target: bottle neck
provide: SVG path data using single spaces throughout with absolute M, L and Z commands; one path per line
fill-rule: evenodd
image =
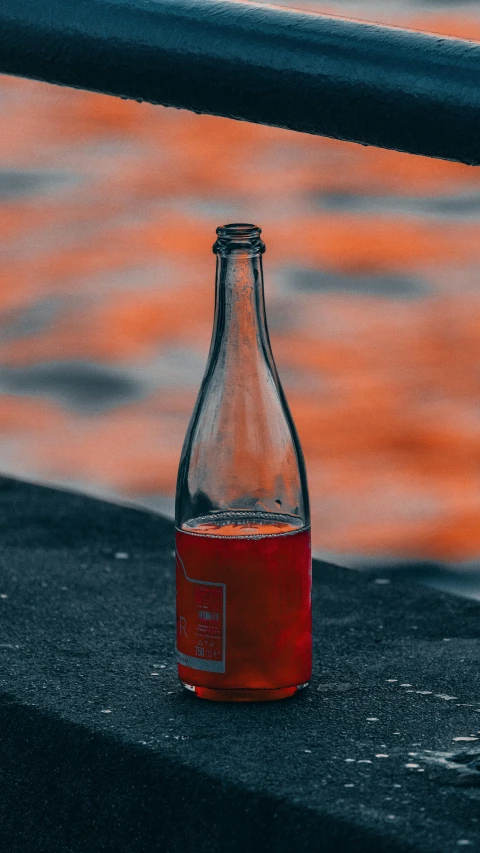
M 269 349 L 265 314 L 262 261 L 261 254 L 253 254 L 238 251 L 217 258 L 215 317 L 212 344 L 212 349 L 216 349 L 228 340 L 229 353 L 240 358 L 248 358 L 248 352 L 254 349 Z

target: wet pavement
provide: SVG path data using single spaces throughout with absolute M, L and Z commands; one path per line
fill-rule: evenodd
M 222 703 L 200 700 L 179 686 L 174 649 L 175 620 L 173 524 L 153 514 L 0 478 L 0 534 L 3 568 L 0 589 L 0 804 L 3 847 L 14 853 L 82 851 L 153 851 L 215 853 L 318 851 L 325 853 L 453 853 L 461 848 L 479 851 L 480 713 L 478 666 L 480 639 L 479 604 L 403 582 L 401 578 L 368 577 L 314 560 L 313 574 L 314 672 L 309 688 L 281 702 Z

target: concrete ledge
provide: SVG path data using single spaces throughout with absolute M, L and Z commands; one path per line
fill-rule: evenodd
M 301 696 L 280 703 L 235 706 L 204 703 L 178 688 L 173 651 L 174 612 L 172 524 L 152 514 L 10 480 L 0 482 L 0 818 L 2 849 L 7 853 L 82 853 L 156 851 L 176 853 L 259 850 L 274 853 L 349 851 L 446 853 L 480 846 L 480 741 L 455 740 L 477 736 L 480 729 L 479 649 L 480 605 L 391 580 L 388 584 L 319 562 L 314 571 L 316 665 L 313 686 Z

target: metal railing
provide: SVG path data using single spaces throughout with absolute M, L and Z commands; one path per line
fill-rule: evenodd
M 456 39 L 259 4 L 210 0 L 0 0 L 0 72 L 207 113 L 472 164 L 480 165 L 480 44 Z

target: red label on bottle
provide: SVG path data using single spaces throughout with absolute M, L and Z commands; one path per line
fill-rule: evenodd
M 310 530 L 302 529 L 291 534 L 250 537 L 208 536 L 177 530 L 177 649 L 180 679 L 189 684 L 215 688 L 277 688 L 303 684 L 309 680 L 311 673 L 312 642 L 311 633 L 311 579 Z
M 177 615 L 177 652 L 178 662 L 193 669 L 221 673 L 225 673 L 226 605 L 226 584 L 196 579 L 188 576 L 182 557 L 177 550 L 177 600 L 179 604 Z

